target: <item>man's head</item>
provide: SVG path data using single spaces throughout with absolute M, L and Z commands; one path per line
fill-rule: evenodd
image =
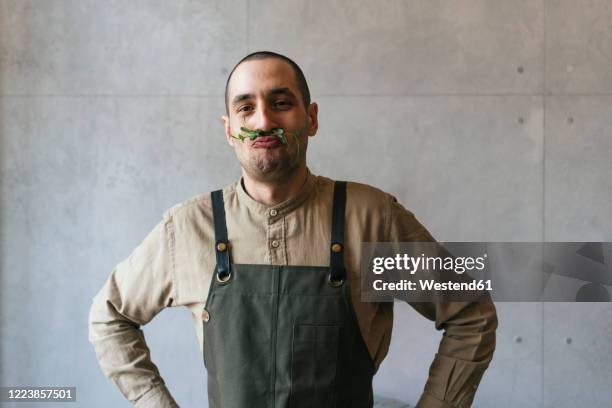
M 261 181 L 276 181 L 285 179 L 305 164 L 305 156 L 309 136 L 315 136 L 318 126 L 317 117 L 318 109 L 317 104 L 311 102 L 307 83 L 301 70 L 292 60 L 279 54 L 265 51 L 251 54 L 242 59 L 231 72 L 227 80 L 225 93 L 226 115 L 222 117 L 224 122 L 227 141 L 233 147 L 243 169 L 249 176 Z M 274 136 L 241 140 L 234 138 L 240 135 L 241 127 L 269 133 L 274 128 L 284 128 L 288 144 L 283 144 Z

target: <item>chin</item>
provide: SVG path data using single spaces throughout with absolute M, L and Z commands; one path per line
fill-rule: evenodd
M 251 165 L 244 167 L 251 176 L 262 181 L 276 181 L 285 179 L 294 172 L 297 166 L 291 165 L 288 158 L 277 160 L 255 160 L 249 164 Z

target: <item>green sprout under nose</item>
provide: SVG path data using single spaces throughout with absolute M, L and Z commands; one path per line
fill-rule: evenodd
M 246 127 L 242 126 L 238 135 L 230 135 L 234 138 L 243 142 L 247 138 L 253 141 L 258 137 L 269 136 L 274 136 L 278 137 L 283 144 L 289 147 L 289 144 L 287 139 L 287 135 L 292 136 L 296 143 L 297 147 L 297 157 L 299 157 L 300 149 L 299 140 L 300 132 L 288 132 L 281 128 L 274 128 L 269 131 L 257 130 L 253 130 Z

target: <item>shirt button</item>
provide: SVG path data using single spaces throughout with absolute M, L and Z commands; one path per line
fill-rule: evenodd
M 279 212 L 275 209 L 271 209 L 269 213 L 269 215 L 273 217 L 277 215 L 278 213 Z
M 278 248 L 280 244 L 278 240 L 273 240 L 271 243 L 272 247 L 274 248 Z

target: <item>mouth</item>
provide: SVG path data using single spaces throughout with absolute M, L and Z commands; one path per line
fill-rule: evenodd
M 282 143 L 280 139 L 276 136 L 261 136 L 256 138 L 252 144 L 253 149 L 254 148 L 261 148 L 268 149 L 277 147 L 281 145 Z

